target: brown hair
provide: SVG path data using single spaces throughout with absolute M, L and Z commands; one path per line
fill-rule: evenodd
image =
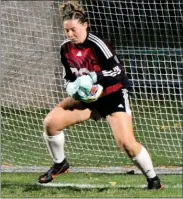
M 83 8 L 75 1 L 70 1 L 68 2 L 63 4 L 59 6 L 59 9 L 62 16 L 63 22 L 66 20 L 76 19 L 80 20 L 78 21 L 83 24 L 83 23 L 88 22 L 88 20 L 86 16 L 85 15 Z

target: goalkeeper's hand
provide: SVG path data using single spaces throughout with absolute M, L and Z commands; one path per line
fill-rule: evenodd
M 95 72 L 91 72 L 90 75 L 85 75 L 78 77 L 75 81 L 68 84 L 66 90 L 69 96 L 70 96 L 77 100 L 82 101 L 89 103 L 89 102 L 96 101 L 100 96 L 102 94 L 103 88 L 101 85 L 97 84 L 98 85 L 93 85 L 97 80 L 97 76 Z
M 90 72 L 89 75 L 83 75 L 77 78 L 77 79 L 79 82 L 80 86 L 82 86 L 84 88 L 88 89 L 90 87 L 91 88 L 93 84 L 96 84 L 97 80 L 97 74 L 94 72 Z
M 92 72 L 88 74 L 90 75 L 83 75 L 77 78 L 77 81 L 78 79 L 80 85 L 79 88 L 79 89 L 73 97 L 76 99 L 77 99 L 84 102 L 89 103 L 97 100 L 100 96 L 102 94 L 103 88 L 101 85 L 94 85 L 97 81 L 97 76 L 95 72 Z
M 78 80 L 77 79 L 73 82 L 70 82 L 67 84 L 66 91 L 68 95 L 72 97 L 78 90 L 80 85 Z
M 83 89 L 81 85 L 79 89 L 76 93 L 76 94 L 73 95 L 73 98 L 80 101 L 87 103 L 90 103 L 96 101 L 101 95 L 103 91 L 103 87 L 101 85 L 97 84 L 95 86 L 94 84 L 90 90 L 88 90 L 85 88 Z
M 93 82 L 90 76 L 88 75 L 84 75 L 79 77 L 73 82 L 70 82 L 67 84 L 66 91 L 69 96 L 73 97 L 74 93 L 75 95 L 76 93 L 79 89 L 80 87 L 80 90 L 84 92 L 85 94 L 89 94 L 90 91 L 92 87 L 93 83 Z M 82 92 L 79 93 L 81 93 L 80 95 L 82 96 Z

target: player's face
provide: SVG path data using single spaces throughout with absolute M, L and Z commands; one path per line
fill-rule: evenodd
M 65 34 L 72 42 L 76 44 L 83 43 L 85 40 L 87 36 L 87 30 L 88 24 L 86 23 L 82 24 L 77 20 L 79 19 L 76 19 L 72 20 L 68 20 L 64 21 L 64 25 L 63 23 Z

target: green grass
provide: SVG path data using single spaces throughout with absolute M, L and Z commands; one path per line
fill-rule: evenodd
M 144 189 L 141 185 L 146 185 L 146 180 L 142 175 L 108 174 L 99 174 L 77 173 L 71 173 L 64 175 L 59 176 L 55 179 L 54 183 L 68 183 L 79 184 L 104 185 L 107 187 L 99 188 L 94 188 L 86 189 L 88 188 L 68 187 L 43 187 L 35 184 L 39 174 L 33 173 L 28 174 L 20 173 L 2 173 L 1 183 L 2 187 L 1 192 L 1 197 L 4 198 L 68 198 L 130 198 L 182 198 L 182 191 L 183 191 L 181 186 L 182 182 L 182 175 L 164 175 L 160 176 L 161 179 L 165 188 L 166 189 L 161 190 L 149 191 Z M 115 186 L 111 186 L 111 182 L 115 182 L 117 184 Z
M 104 188 L 83 189 L 75 187 L 61 187 L 53 188 L 36 186 L 35 182 L 40 174 L 30 173 L 2 173 L 1 183 L 2 187 L 1 194 L 1 198 L 24 198 L 28 197 L 37 198 L 64 198 L 62 197 L 70 198 L 74 197 L 83 198 L 99 198 L 103 197 L 114 198 L 178 198 L 182 197 L 182 188 L 175 186 L 182 184 L 182 175 L 167 175 L 161 176 L 162 181 L 165 186 L 165 190 L 151 191 L 144 190 L 140 185 L 146 185 L 146 181 L 142 175 L 124 175 L 94 174 L 80 173 L 82 174 L 71 173 L 58 177 L 54 182 L 68 183 L 106 185 Z M 180 112 L 179 105 L 173 102 L 169 104 L 161 102 L 151 101 L 132 100 L 132 104 L 134 123 L 134 127 L 137 140 L 144 144 L 148 149 L 152 157 L 154 166 L 181 166 L 182 162 L 182 129 L 180 121 Z M 44 118 L 49 111 L 45 109 L 15 110 L 9 107 L 1 107 L 2 119 L 2 132 L 1 136 L 2 152 L 2 165 L 29 166 L 50 166 L 52 163 L 47 151 L 46 146 L 42 137 L 42 123 Z M 133 165 L 128 157 L 120 152 L 117 147 L 112 134 L 105 121 L 96 123 L 90 120 L 80 125 L 76 125 L 72 127 L 65 129 L 66 142 L 65 149 L 67 158 L 71 166 L 75 167 L 80 166 L 91 166 L 98 167 L 120 166 Z M 116 182 L 116 186 L 110 186 L 110 182 Z
M 161 101 L 161 103 L 155 100 L 132 100 L 131 105 L 133 110 L 134 128 L 137 140 L 143 144 L 147 148 L 151 155 L 153 160 L 154 166 L 181 166 L 182 154 L 182 131 L 180 118 L 181 118 L 180 108 L 182 106 L 172 101 L 171 104 Z M 42 135 L 43 127 L 42 128 L 43 119 L 50 110 L 42 109 L 17 110 L 7 107 L 1 107 L 2 117 L 2 132 L 1 136 L 2 152 L 2 163 L 6 165 L 39 166 L 49 166 L 51 161 L 46 148 Z M 96 123 L 95 121 L 90 120 L 84 123 L 76 125 L 69 128 L 65 129 L 66 142 L 65 149 L 68 160 L 74 167 L 81 166 L 99 166 L 103 167 L 108 166 L 120 166 L 132 164 L 128 157 L 120 152 L 117 147 L 112 134 L 105 121 Z M 41 161 L 43 165 L 39 165 Z

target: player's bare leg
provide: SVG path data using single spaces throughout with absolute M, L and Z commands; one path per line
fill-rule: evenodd
M 44 130 L 47 134 L 49 136 L 54 136 L 58 134 L 59 132 L 65 128 L 74 124 L 82 122 L 90 118 L 91 112 L 90 110 L 85 108 L 77 101 L 69 97 L 67 98 L 66 98 L 58 104 L 55 108 L 50 111 L 44 120 Z
M 59 174 L 68 172 L 69 166 L 69 165 L 65 157 L 64 150 L 64 136 L 63 129 L 74 124 L 82 122 L 90 118 L 91 112 L 90 110 L 85 108 L 77 101 L 69 97 L 68 97 L 58 104 L 54 109 L 50 111 L 44 120 L 44 133 L 43 135 L 47 145 L 48 150 L 53 160 L 54 164 L 48 171 L 39 177 L 38 182 L 41 183 L 47 183 L 51 181 Z
M 142 172 L 147 179 L 148 183 L 148 188 L 151 189 L 160 189 L 161 187 L 160 181 L 158 177 L 157 177 L 153 167 L 152 161 L 147 151 L 144 146 L 137 142 L 134 135 L 132 121 L 132 117 L 131 115 L 124 112 L 116 112 L 107 117 L 108 122 L 113 132 L 117 144 L 121 150 L 125 150 L 126 151 L 128 155 L 134 163 Z

